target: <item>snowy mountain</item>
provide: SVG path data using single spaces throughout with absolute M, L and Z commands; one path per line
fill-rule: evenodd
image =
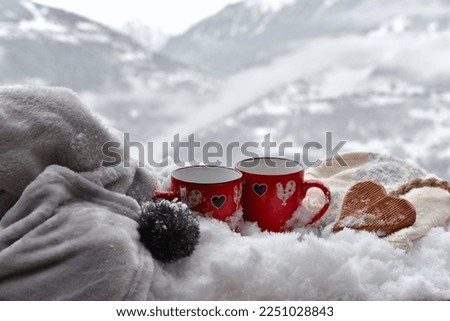
M 0 0 L 0 57 L 1 83 L 22 82 L 26 80 L 45 84 L 67 86 L 76 90 L 99 90 L 110 87 L 117 88 L 129 87 L 133 81 L 152 82 L 152 79 L 168 75 L 173 78 L 178 73 L 179 82 L 190 82 L 188 72 L 194 73 L 185 66 L 159 55 L 151 55 L 133 40 L 107 27 L 78 15 L 27 1 L 7 0 Z
M 359 149 L 387 153 L 410 160 L 443 177 L 450 178 L 450 90 L 450 61 L 447 57 L 450 49 L 450 26 L 445 14 L 450 11 L 450 1 L 390 1 L 342 0 L 338 1 L 306 0 L 280 1 L 278 6 L 263 6 L 264 2 L 248 1 L 229 6 L 214 16 L 203 21 L 168 43 L 163 52 L 212 73 L 229 75 L 223 85 L 222 98 L 215 106 L 219 110 L 224 107 L 228 110 L 198 131 L 203 140 L 218 140 L 224 143 L 237 140 L 261 142 L 268 132 L 276 142 L 291 142 L 298 149 L 311 140 L 325 145 L 325 132 L 333 132 L 334 141 L 346 140 L 345 150 Z M 324 149 L 310 156 L 325 157 Z
M 68 86 L 80 92 L 83 100 L 108 124 L 131 134 L 131 139 L 143 141 L 170 141 L 177 132 L 186 135 L 195 131 L 202 140 L 225 142 L 239 140 L 261 142 L 268 132 L 276 142 L 292 142 L 297 151 L 308 141 L 324 142 L 326 132 L 333 132 L 334 143 L 346 139 L 345 149 L 384 152 L 419 163 L 429 171 L 450 179 L 450 89 L 450 21 L 446 16 L 450 8 L 449 0 L 378 0 L 248 0 L 231 5 L 194 26 L 185 33 L 170 40 L 160 53 L 151 54 L 129 37 L 95 22 L 67 12 L 24 1 L 0 0 L 0 83 L 39 83 Z M 316 151 L 317 157 L 324 157 L 323 151 Z M 207 76 L 201 70 L 221 77 Z
M 282 54 L 286 54 L 303 42 L 320 37 L 333 38 L 352 35 L 362 35 L 366 36 L 396 34 L 404 32 L 435 32 L 449 29 L 450 23 L 448 16 L 450 1 L 446 0 L 401 0 L 397 1 L 383 0 L 280 0 L 276 1 L 262 0 L 249 0 L 230 5 L 215 15 L 202 21 L 183 34 L 170 40 L 161 51 L 170 57 L 214 74 L 229 75 L 252 66 L 266 64 Z
M 332 132 L 332 148 L 342 141 L 347 141 L 340 152 L 360 150 L 385 153 L 406 159 L 427 169 L 440 177 L 450 178 L 450 93 L 430 95 L 430 92 L 393 87 L 390 91 L 362 92 L 335 97 L 317 95 L 317 89 L 300 80 L 281 87 L 242 108 L 222 121 L 199 131 L 198 137 L 205 141 L 212 139 L 218 140 L 225 146 L 233 141 L 261 143 L 269 132 L 273 141 L 277 142 L 277 148 L 282 143 L 292 143 L 293 148 L 287 150 L 287 155 L 291 157 L 295 153 L 301 153 L 300 160 L 306 163 L 326 157 L 326 132 Z M 317 142 L 323 145 L 321 149 L 311 148 L 306 155 L 302 147 L 309 142 Z M 272 152 L 277 155 L 278 149 L 274 148 Z M 261 147 L 257 152 L 262 155 Z M 237 159 L 241 155 L 233 155 Z
M 68 87 L 79 92 L 91 107 L 95 109 L 107 123 L 124 131 L 136 130 L 135 137 L 146 140 L 160 131 L 158 125 L 148 126 L 151 117 L 168 121 L 173 115 L 164 116 L 177 105 L 176 101 L 182 101 L 196 103 L 214 90 L 214 80 L 198 71 L 185 65 L 158 54 L 151 53 L 131 38 L 96 22 L 75 14 L 31 2 L 27 0 L 0 0 L 0 85 L 22 83 L 39 84 Z
M 153 27 L 145 23 L 140 20 L 133 20 L 124 24 L 121 31 L 144 47 L 146 49 L 151 52 L 157 51 L 165 44 L 169 37 L 170 36 L 166 34 L 159 28 Z

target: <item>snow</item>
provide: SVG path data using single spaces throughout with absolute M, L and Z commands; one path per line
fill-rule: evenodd
M 364 68 L 360 69 L 351 69 L 345 68 L 339 67 L 341 68 L 335 68 L 329 72 L 325 75 L 324 80 L 321 91 L 324 97 L 334 97 L 343 95 L 351 93 L 355 91 L 360 83 L 368 79 L 373 71 L 373 68 L 369 67 Z
M 121 60 L 125 62 L 129 61 L 131 62 L 136 61 L 143 60 L 147 57 L 145 53 L 141 51 L 136 51 L 138 52 L 125 52 L 120 58 Z
M 273 135 L 276 133 L 272 128 L 264 127 L 257 127 L 253 129 L 255 136 L 259 137 L 263 137 L 269 133 Z
M 441 100 L 445 102 L 450 103 L 450 92 L 447 92 L 441 95 Z
M 445 122 L 446 120 L 450 119 L 450 110 L 446 109 L 440 109 L 436 110 L 430 109 L 425 110 L 417 108 L 411 108 L 409 111 L 409 116 L 413 118 L 420 119 L 424 119 L 432 121 L 439 123 Z
M 321 236 L 308 229 L 300 229 L 291 233 L 274 233 L 262 232 L 253 224 L 247 223 L 241 235 L 230 230 L 226 224 L 215 220 L 202 218 L 200 245 L 191 257 L 169 265 L 158 264 L 156 267 L 153 288 L 157 300 L 249 300 L 397 300 L 450 299 L 450 234 L 443 229 L 437 227 L 417 243 L 416 249 L 408 253 L 395 248 L 372 233 L 355 231 L 346 229 L 336 234 Z
M 291 5 L 297 1 L 295 0 L 247 0 L 245 3 L 248 7 L 253 8 L 257 8 L 262 11 L 260 12 L 266 13 L 270 13 L 268 12 L 274 13 L 282 9 L 287 6 Z
M 76 37 L 72 35 L 68 34 L 60 33 L 62 34 L 55 34 L 53 37 L 54 40 L 62 42 L 75 44 L 79 44 L 79 39 Z
M 372 138 L 367 140 L 363 142 L 354 140 L 351 140 L 346 143 L 345 150 L 369 150 L 373 152 L 384 153 L 388 154 L 392 148 L 395 144 L 395 142 L 393 141 L 387 141 L 376 138 Z
M 374 95 L 369 97 L 368 102 L 370 102 L 369 106 L 381 106 L 389 104 L 399 104 L 403 103 L 406 99 L 402 96 L 400 96 L 381 94 L 377 94 L 379 95 Z
M 267 100 L 263 100 L 261 104 L 262 104 L 260 112 L 264 114 L 271 115 L 289 115 L 290 111 L 290 109 L 284 104 L 275 105 L 271 103 L 271 102 Z
M 403 16 L 398 16 L 388 23 L 381 26 L 376 30 L 369 33 L 370 36 L 381 37 L 386 36 L 392 34 L 396 34 L 400 33 L 405 32 L 410 24 L 410 22 Z
M 439 23 L 434 21 L 432 22 L 430 22 L 427 26 L 427 32 L 431 34 L 436 34 L 434 33 L 438 32 L 439 27 Z
M 301 206 L 296 210 L 292 216 L 292 218 L 287 221 L 285 225 L 286 230 L 291 230 L 298 227 L 306 226 L 314 217 L 322 207 L 328 201 L 325 196 L 321 191 L 316 188 L 311 188 L 313 189 L 308 190 L 307 195 L 303 201 Z
M 16 14 L 12 11 L 8 9 L 4 11 L 4 15 L 9 18 L 11 19 L 15 19 L 16 18 Z
M 395 247 L 375 233 L 345 229 L 337 233 L 331 231 L 333 223 L 319 228 L 305 226 L 326 201 L 321 190 L 310 189 L 300 209 L 295 212 L 289 226 L 303 226 L 286 233 L 274 233 L 260 230 L 255 222 L 243 222 L 238 233 L 231 230 L 227 223 L 210 218 L 200 217 L 200 242 L 192 256 L 170 264 L 156 263 L 152 292 L 157 300 L 437 300 L 450 300 L 450 233 L 446 229 L 439 227 L 432 228 L 425 236 L 415 241 L 412 250 L 406 251 Z M 418 167 L 406 166 L 403 161 L 380 155 L 373 155 L 374 163 L 357 171 L 358 175 L 369 176 L 381 182 L 389 190 L 408 177 L 417 177 Z M 433 212 L 435 206 L 443 209 L 445 202 L 437 203 L 431 201 L 418 207 L 421 213 Z M 163 182 L 169 182 L 170 172 L 175 168 L 170 166 L 159 172 Z M 330 209 L 335 210 L 337 196 L 330 204 Z M 336 187 L 332 191 L 335 197 L 339 192 Z
M 331 114 L 335 111 L 335 107 L 331 104 L 329 102 L 323 101 L 313 101 L 307 105 L 309 113 L 312 114 Z
M 333 6 L 341 0 L 326 0 L 323 5 L 324 9 L 327 9 Z
M 61 22 L 54 21 L 52 16 L 48 12 L 48 8 L 41 8 L 32 2 L 26 1 L 22 1 L 22 6 L 31 13 L 32 17 L 29 19 L 24 19 L 17 22 L 6 22 L 0 23 L 0 37 L 5 38 L 25 37 L 29 38 L 42 37 L 47 37 L 53 40 L 61 42 L 79 45 L 83 41 L 105 43 L 111 42 L 110 36 L 102 31 L 101 26 L 88 22 L 77 22 L 74 28 L 72 25 Z
M 129 113 L 132 118 L 137 118 L 141 115 L 141 111 L 136 109 L 130 109 Z
M 86 22 L 82 21 L 84 22 L 79 22 L 76 24 L 76 28 L 82 31 L 89 31 L 87 32 L 99 31 L 99 27 L 96 25 L 92 23 Z
M 352 226 L 357 227 L 361 227 L 365 225 L 366 220 L 372 220 L 376 219 L 376 215 L 369 213 L 365 213 L 359 214 L 358 212 L 358 216 L 348 216 L 343 219 L 340 223 L 340 226 L 344 227 L 348 227 Z M 384 219 L 382 222 L 385 223 Z
M 34 19 L 21 21 L 18 28 L 19 29 L 25 32 L 30 31 L 36 31 L 44 33 L 46 32 L 55 33 L 59 33 L 63 34 L 68 32 L 65 27 L 59 24 L 54 23 L 45 18 L 43 14 L 34 3 L 30 2 L 25 2 L 25 0 L 22 4 L 34 17 Z
M 224 125 L 227 126 L 232 126 L 236 124 L 236 121 L 235 120 L 231 118 L 228 118 L 224 120 Z

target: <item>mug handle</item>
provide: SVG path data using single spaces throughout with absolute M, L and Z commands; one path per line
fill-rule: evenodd
M 312 219 L 307 225 L 310 225 L 314 223 L 322 217 L 325 213 L 329 207 L 331 200 L 331 193 L 328 187 L 323 184 L 322 182 L 311 180 L 307 181 L 304 181 L 303 188 L 304 186 L 303 192 L 306 197 L 307 190 L 311 188 L 319 188 L 324 194 L 327 199 L 326 203 L 323 206 L 320 210 Z
M 173 191 L 156 191 L 154 194 L 154 198 L 157 199 L 163 199 L 171 201 L 179 197 L 178 193 L 177 193 Z

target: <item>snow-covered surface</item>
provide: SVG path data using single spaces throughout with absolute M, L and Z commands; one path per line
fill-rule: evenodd
M 450 195 L 445 191 L 437 189 L 419 190 L 405 197 L 416 206 L 418 213 L 417 221 L 412 227 L 390 235 L 387 239 L 380 238 L 374 233 L 346 229 L 337 233 L 330 232 L 342 206 L 343 198 L 348 188 L 355 182 L 371 178 L 382 183 L 388 191 L 415 177 L 424 177 L 426 172 L 402 160 L 387 156 L 361 153 L 343 155 L 350 167 L 319 167 L 306 172 L 307 179 L 320 179 L 328 184 L 332 192 L 332 202 L 329 210 L 321 220 L 312 226 L 304 227 L 314 208 L 320 207 L 323 202 L 323 196 L 312 191 L 304 201 L 304 208 L 295 212 L 297 229 L 288 233 L 274 233 L 261 231 L 255 223 L 245 221 L 240 233 L 233 232 L 226 223 L 208 218 L 199 217 L 201 230 L 200 243 L 192 256 L 171 264 L 156 264 L 152 289 L 156 299 L 163 300 L 433 300 L 450 299 L 450 234 L 447 228 L 450 217 Z M 169 174 L 175 167 L 169 167 L 161 170 L 160 175 L 167 189 Z M 401 249 L 403 245 L 412 246 L 407 250 Z
M 417 243 L 415 249 L 409 253 L 398 249 L 371 233 L 347 230 L 324 237 L 318 236 L 307 230 L 302 230 L 285 234 L 261 233 L 253 226 L 248 226 L 247 234 L 243 236 L 231 231 L 226 224 L 210 219 L 201 219 L 201 232 L 200 245 L 191 257 L 169 265 L 156 265 L 153 287 L 156 299 L 165 300 L 338 300 L 399 300 L 450 299 L 450 233 L 442 228 L 436 228 Z

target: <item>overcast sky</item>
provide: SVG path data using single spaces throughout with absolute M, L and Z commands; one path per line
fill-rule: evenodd
M 113 27 L 119 28 L 129 21 L 139 20 L 146 24 L 156 28 L 166 34 L 175 34 L 183 32 L 193 24 L 204 18 L 217 12 L 228 4 L 238 2 L 241 0 L 33 0 L 37 2 L 80 14 L 84 16 Z

